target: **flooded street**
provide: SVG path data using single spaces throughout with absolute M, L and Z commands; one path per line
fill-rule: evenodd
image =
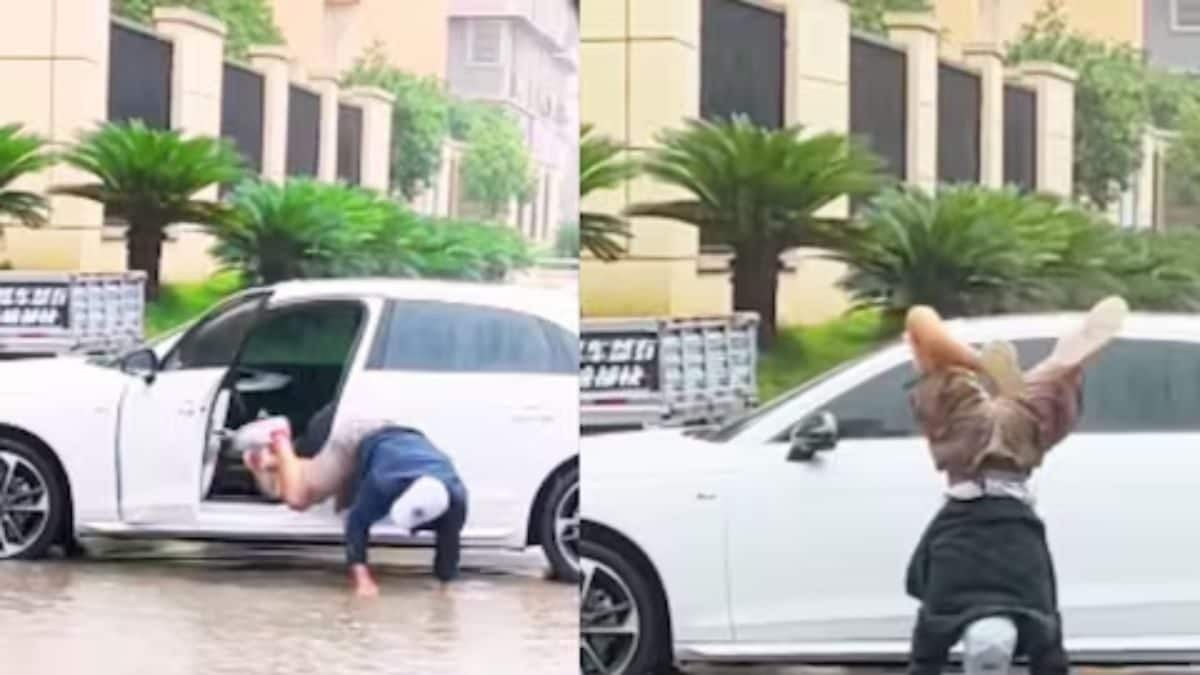
M 0 564 L 0 647 L 4 672 L 21 673 L 155 675 L 260 674 L 317 675 L 486 675 L 563 674 L 578 673 L 577 587 L 546 580 L 541 556 L 464 552 L 462 580 L 444 589 L 430 574 L 429 551 L 373 551 L 382 597 L 367 601 L 350 598 L 338 548 L 291 550 L 174 545 L 152 549 L 103 551 L 83 560 Z

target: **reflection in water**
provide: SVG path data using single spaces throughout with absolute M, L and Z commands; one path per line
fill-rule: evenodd
M 383 596 L 370 602 L 350 598 L 336 549 L 330 552 L 257 552 L 244 549 L 223 555 L 208 547 L 194 547 L 188 552 L 105 555 L 78 562 L 0 563 L 0 662 L 4 673 L 160 675 L 258 674 L 317 675 L 482 675 L 569 674 L 577 671 L 577 588 L 544 580 L 543 567 L 522 557 L 465 556 L 463 580 L 444 588 L 430 575 L 427 554 L 375 553 Z

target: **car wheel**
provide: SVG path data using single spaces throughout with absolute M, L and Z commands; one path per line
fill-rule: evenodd
M 562 473 L 551 488 L 539 517 L 539 534 L 543 549 L 550 563 L 554 578 L 569 583 L 578 583 L 580 576 L 579 542 L 580 538 L 579 495 L 579 468 L 575 465 Z
M 43 557 L 59 537 L 67 506 L 65 491 L 57 472 L 41 453 L 13 440 L 0 438 L 0 559 L 34 559 Z
M 622 552 L 586 539 L 581 545 L 580 647 L 581 671 L 583 675 L 647 675 L 666 671 L 664 643 L 668 638 L 657 595 L 652 582 Z

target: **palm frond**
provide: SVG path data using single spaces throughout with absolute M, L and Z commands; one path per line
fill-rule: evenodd
M 52 165 L 55 160 L 53 154 L 46 151 L 47 142 L 37 135 L 24 132 L 20 124 L 0 125 L 0 218 L 12 219 L 25 226 L 34 227 L 44 224 L 47 203 L 43 196 L 32 192 L 12 189 L 11 185 L 21 177 L 40 171 Z
M 688 222 L 705 230 L 709 240 L 734 245 L 740 242 L 765 241 L 780 249 L 811 242 L 814 234 L 809 231 L 819 210 L 840 197 L 870 194 L 882 183 L 881 162 L 857 141 L 838 134 L 806 134 L 803 128 L 767 129 L 753 124 L 746 117 L 737 116 L 726 121 L 691 120 L 683 128 L 666 130 L 659 135 L 659 147 L 651 151 L 642 164 L 645 173 L 690 195 L 691 199 L 655 204 L 633 204 L 625 213 L 632 215 L 651 215 Z
M 615 189 L 639 173 L 638 163 L 623 156 L 625 151 L 612 140 L 596 133 L 590 124 L 581 126 L 579 147 L 580 189 L 580 199 L 601 190 Z M 604 262 L 616 260 L 625 250 L 620 240 L 627 241 L 632 235 L 628 224 L 622 217 L 585 210 L 580 213 L 580 247 Z

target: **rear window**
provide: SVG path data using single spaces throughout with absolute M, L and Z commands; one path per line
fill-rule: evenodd
M 515 311 L 467 304 L 429 301 L 396 301 L 389 304 L 368 365 L 370 369 L 465 373 L 543 373 L 576 375 L 578 368 L 578 341 L 566 330 L 539 317 Z

